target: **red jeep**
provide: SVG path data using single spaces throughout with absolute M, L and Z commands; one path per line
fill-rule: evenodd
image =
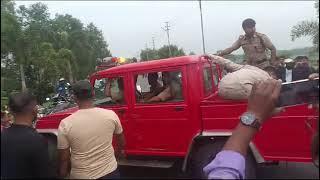
M 243 101 L 232 101 L 219 98 L 217 94 L 217 88 L 222 75 L 222 70 L 218 65 L 209 63 L 203 56 L 184 56 L 174 58 L 127 64 L 96 72 L 90 78 L 95 94 L 95 102 L 98 107 L 115 110 L 121 120 L 127 142 L 126 151 L 128 158 L 125 162 L 120 160 L 119 164 L 161 167 L 169 167 L 177 160 L 183 160 L 183 170 L 190 172 L 196 177 L 202 177 L 202 168 L 213 159 L 228 138 L 239 121 L 239 117 L 246 109 L 247 103 Z M 247 177 L 254 177 L 256 163 L 264 163 L 282 161 L 311 162 L 311 138 L 315 129 L 316 115 L 315 111 L 306 105 L 299 105 L 287 108 L 286 111 L 272 118 L 265 123 L 250 145 L 250 152 L 247 158 Z M 143 99 L 150 90 L 150 86 L 146 74 L 157 73 L 159 77 L 157 82 L 162 85 L 166 85 L 163 75 L 167 73 L 172 73 L 176 75 L 176 91 L 180 92 L 181 96 L 172 97 L 167 100 L 149 103 Z M 76 111 L 78 108 L 71 108 L 39 119 L 36 126 L 37 130 L 48 138 L 52 151 L 56 150 L 56 141 L 57 129 L 61 120 Z M 115 88 L 110 90 L 116 92 L 116 97 L 106 97 L 106 81 L 112 82 Z

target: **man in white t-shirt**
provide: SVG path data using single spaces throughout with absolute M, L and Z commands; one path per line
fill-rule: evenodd
M 295 65 L 293 60 L 291 59 L 286 59 L 284 60 L 285 66 L 285 82 L 292 82 L 292 71 L 294 67 L 294 65 Z
M 60 161 L 60 166 L 59 173 L 62 178 L 66 177 L 70 173 L 70 178 L 75 179 L 96 179 L 100 178 L 105 179 L 109 178 L 114 179 L 119 178 L 120 176 L 114 151 L 112 144 L 112 141 L 114 134 L 117 141 L 117 145 L 116 149 L 118 154 L 122 157 L 124 156 L 124 150 L 125 142 L 122 127 L 119 118 L 113 111 L 94 107 L 92 100 L 92 93 L 89 81 L 83 80 L 78 82 L 72 87 L 75 100 L 79 106 L 79 110 L 61 121 L 58 130 L 58 145 Z

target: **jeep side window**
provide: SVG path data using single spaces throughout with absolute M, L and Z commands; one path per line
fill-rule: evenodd
M 183 101 L 181 72 L 179 71 L 165 71 L 163 72 L 155 72 L 149 73 L 145 75 L 139 74 L 136 83 L 136 91 L 140 92 L 136 94 L 136 101 L 139 103 L 147 103 L 166 102 L 179 101 Z
M 97 79 L 95 82 L 94 88 L 95 96 L 95 104 L 98 105 L 114 105 L 125 104 L 123 79 L 122 77 L 119 77 L 115 78 L 109 78 Z
M 205 67 L 203 70 L 203 74 L 204 90 L 204 95 L 207 96 L 212 93 L 213 89 L 212 84 L 212 75 L 210 69 L 210 67 Z
M 214 77 L 213 76 L 214 80 L 214 85 L 217 87 L 219 80 L 219 75 L 217 70 L 216 65 L 212 64 L 212 69 Z M 222 78 L 224 76 L 223 74 Z
M 213 63 L 212 66 L 212 73 L 211 75 L 210 67 L 205 67 L 203 70 L 203 76 L 204 80 L 203 78 L 204 88 L 204 95 L 207 96 L 211 93 L 213 92 L 212 79 L 213 78 L 214 86 L 217 87 L 219 81 L 219 77 L 218 72 L 215 65 Z M 213 77 L 212 76 L 213 74 Z

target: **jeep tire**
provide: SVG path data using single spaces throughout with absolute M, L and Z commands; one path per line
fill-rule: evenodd
M 217 153 L 221 151 L 226 141 L 227 140 L 218 140 L 216 141 L 208 141 L 206 144 L 198 145 L 192 150 L 191 155 L 191 156 L 188 167 L 188 175 L 192 177 L 194 179 L 207 179 L 207 178 L 203 171 L 203 168 L 212 161 L 215 157 Z M 246 158 L 245 179 L 255 179 L 256 177 L 256 168 L 257 164 L 251 152 L 249 152 Z

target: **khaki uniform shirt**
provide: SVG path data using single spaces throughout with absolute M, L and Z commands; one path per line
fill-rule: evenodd
M 61 121 L 58 130 L 58 149 L 64 149 L 71 148 L 71 166 L 70 179 L 95 179 L 100 178 L 116 170 L 117 164 L 112 144 L 113 134 L 122 134 L 122 127 L 119 118 L 113 111 L 100 108 L 92 108 L 88 109 L 81 109 Z
M 260 68 L 264 68 L 270 65 L 270 63 L 267 59 L 266 49 L 272 49 L 275 47 L 274 46 L 268 37 L 264 34 L 256 32 L 253 36 L 252 38 L 249 38 L 244 35 L 240 35 L 239 39 L 229 48 L 227 49 L 232 49 L 234 50 L 239 49 L 241 46 L 243 50 L 246 57 L 246 63 L 250 65 L 256 66 Z M 225 49 L 222 53 L 226 51 Z
M 221 58 L 217 59 L 213 61 L 221 65 L 231 73 L 226 74 L 221 80 L 218 88 L 218 92 L 219 96 L 225 99 L 236 100 L 240 100 L 247 99 L 251 92 L 252 87 L 255 82 L 264 80 L 271 79 L 271 76 L 265 71 L 257 67 L 249 65 L 243 65 L 237 64 L 227 59 Z

